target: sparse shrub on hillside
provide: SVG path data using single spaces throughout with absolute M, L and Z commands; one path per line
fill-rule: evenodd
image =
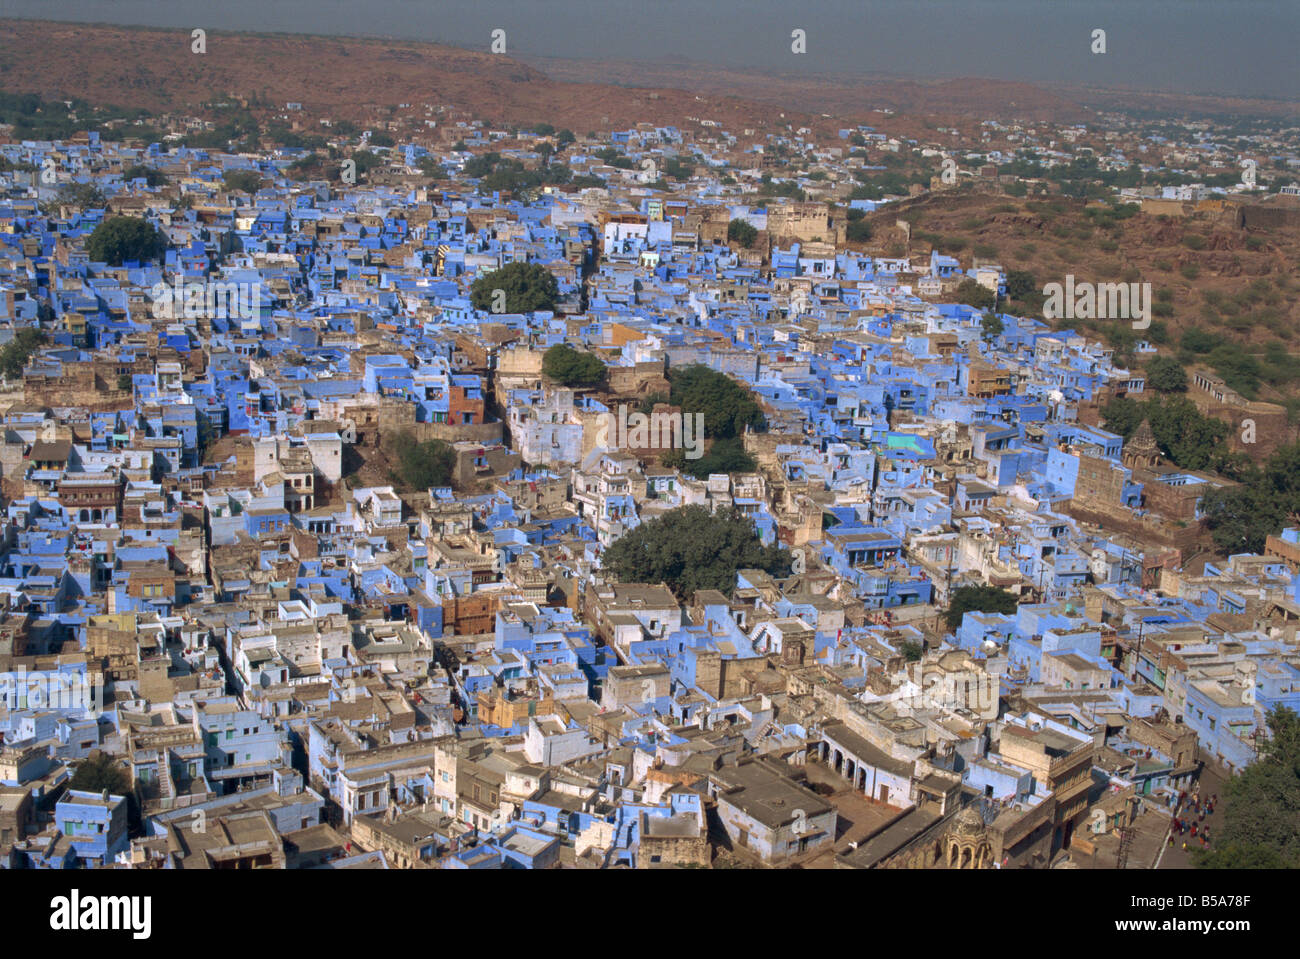
M 1272 333 L 1281 339 L 1289 341 L 1295 336 L 1291 323 L 1274 309 L 1261 310 L 1258 315 L 1260 323 Z
M 1243 352 L 1239 347 L 1220 343 L 1209 354 L 1208 361 L 1218 375 L 1222 377 L 1227 385 L 1249 399 L 1257 398 L 1260 378 L 1263 372 L 1259 360 Z
M 1190 280 L 1194 280 L 1198 278 L 1200 274 L 1200 270 L 1198 265 L 1194 263 L 1187 263 L 1182 266 L 1179 271 L 1184 278 Z
M 1190 327 L 1184 331 L 1181 340 L 1183 348 L 1195 354 L 1208 354 L 1219 342 L 1218 337 L 1197 327 Z

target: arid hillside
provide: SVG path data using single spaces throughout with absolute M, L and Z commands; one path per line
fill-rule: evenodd
M 44 98 L 75 97 L 94 103 L 158 112 L 196 111 L 212 101 L 255 97 L 267 103 L 301 102 L 308 111 L 363 122 L 378 108 L 435 104 L 500 123 L 531 124 L 543 121 L 581 131 L 621 128 L 640 122 L 680 123 L 705 114 L 731 128 L 759 128 L 826 121 L 803 111 L 793 111 L 780 121 L 767 104 L 730 96 L 702 104 L 695 95 L 679 89 L 636 89 L 608 84 L 570 83 L 554 79 L 507 56 L 415 42 L 294 35 L 207 34 L 205 54 L 192 53 L 189 32 L 16 20 L 0 21 L 0 88 L 13 93 L 36 93 Z
M 1122 219 L 1107 214 L 1105 205 L 1060 197 L 1017 198 L 974 192 L 940 192 L 889 205 L 868 216 L 873 238 L 865 247 L 876 251 L 902 247 L 909 239 L 898 221 L 909 223 L 912 249 L 933 247 L 969 262 L 972 257 L 1000 262 L 1007 270 L 1029 272 L 1039 293 L 1001 305 L 1008 312 L 1041 317 L 1041 291 L 1046 283 L 1064 283 L 1067 275 L 1093 283 L 1130 282 L 1151 283 L 1154 303 L 1152 330 L 1131 332 L 1131 325 L 1098 320 L 1058 323 L 1102 336 L 1121 347 L 1146 337 L 1160 344 L 1162 351 L 1179 352 L 1193 367 L 1223 365 L 1226 350 L 1245 358 L 1245 382 L 1257 379 L 1257 398 L 1282 403 L 1300 387 L 1294 368 L 1300 353 L 1300 283 L 1294 276 L 1300 258 L 1300 203 L 1277 196 L 1264 207 L 1276 216 L 1256 217 L 1236 202 L 1203 204 L 1184 215 L 1140 211 Z

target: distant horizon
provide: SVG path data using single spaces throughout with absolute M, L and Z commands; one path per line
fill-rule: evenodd
M 1293 0 L 1148 0 L 1073 0 L 1067 5 L 1035 0 L 820 0 L 791 11 L 779 0 L 713 0 L 699 6 L 683 0 L 659 0 L 651 6 L 627 0 L 481 0 L 470 7 L 433 0 L 369 0 L 363 5 L 344 0 L 175 0 L 161 7 L 155 0 L 62 0 L 55 10 L 44 0 L 0 0 L 0 17 L 142 28 L 333 36 L 434 43 L 487 53 L 493 29 L 506 30 L 508 56 L 521 61 L 688 63 L 696 66 L 838 81 L 875 78 L 939 81 L 966 78 L 1097 89 L 1291 101 L 1300 96 L 1300 62 L 1292 43 L 1300 30 L 1300 4 Z M 791 30 L 805 30 L 807 53 L 791 53 Z M 1106 30 L 1106 53 L 1093 54 L 1092 30 Z

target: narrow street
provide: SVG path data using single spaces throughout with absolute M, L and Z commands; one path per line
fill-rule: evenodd
M 1214 813 L 1206 816 L 1203 820 L 1196 816 L 1185 806 L 1178 814 L 1181 818 L 1195 821 L 1199 831 L 1202 826 L 1210 826 L 1211 848 L 1217 836 L 1222 832 L 1225 791 L 1225 782 L 1216 770 L 1207 768 L 1202 771 L 1199 781 L 1200 796 L 1203 802 L 1216 793 L 1219 798 Z M 1159 869 L 1181 869 L 1194 868 L 1192 854 L 1193 848 L 1200 848 L 1200 837 L 1193 838 L 1186 832 L 1181 836 L 1175 836 L 1173 847 L 1166 847 Z M 1184 841 L 1187 845 L 1187 851 L 1183 850 Z

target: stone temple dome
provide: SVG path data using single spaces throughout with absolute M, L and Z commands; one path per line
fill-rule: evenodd
M 982 833 L 985 829 L 985 825 L 981 816 L 975 810 L 968 807 L 960 811 L 954 818 L 953 832 L 959 835 L 972 836 Z

